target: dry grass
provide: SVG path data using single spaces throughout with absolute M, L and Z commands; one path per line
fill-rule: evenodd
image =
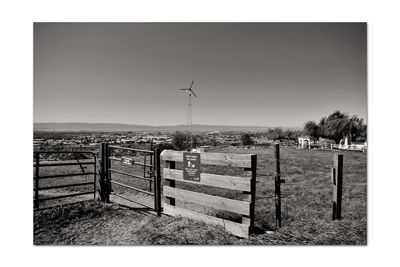
M 221 228 L 182 218 L 174 218 L 166 216 L 159 218 L 145 213 L 96 202 L 87 202 L 83 205 L 76 205 L 35 213 L 35 231 L 34 236 L 35 244 L 82 244 L 125 245 L 153 245 L 157 244 L 180 245 L 248 245 L 365 245 L 367 241 L 367 157 L 365 153 L 344 151 L 343 208 L 341 221 L 331 221 L 331 210 L 332 190 L 330 170 L 333 165 L 333 153 L 329 151 L 305 150 L 283 147 L 281 151 L 281 162 L 282 178 L 287 180 L 282 186 L 283 228 L 275 229 L 274 212 L 274 161 L 272 148 L 253 150 L 224 150 L 220 152 L 253 153 L 258 154 L 256 212 L 255 224 L 257 232 L 247 240 L 230 235 Z M 207 211 L 221 217 L 237 219 L 234 214 L 212 210 Z M 238 197 L 227 190 L 215 190 L 213 194 L 234 197 Z M 221 168 L 213 168 L 213 172 L 228 172 Z M 230 174 L 238 174 L 239 170 L 228 170 Z

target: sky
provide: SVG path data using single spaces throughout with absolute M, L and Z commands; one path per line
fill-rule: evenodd
M 194 79 L 193 89 L 198 97 L 192 99 L 192 124 L 279 127 L 302 127 L 306 121 L 319 119 L 337 110 L 367 119 L 367 27 L 365 23 L 34 23 L 34 61 L 33 122 L 67 122 L 120 123 L 150 125 L 171 125 L 186 124 L 188 95 L 179 88 L 187 88 Z

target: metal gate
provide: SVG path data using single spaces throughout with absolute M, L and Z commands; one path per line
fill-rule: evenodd
M 96 155 L 91 151 L 34 151 L 34 161 L 33 165 L 34 169 L 34 210 L 51 208 L 56 205 L 67 203 L 56 203 L 53 201 L 66 198 L 78 200 L 80 196 L 87 195 L 93 195 L 94 199 L 96 196 Z M 46 202 L 50 204 L 39 207 L 41 202 Z M 74 171 L 71 166 L 79 166 L 79 169 Z M 64 159 L 60 159 L 61 155 L 65 155 L 68 160 Z M 46 158 L 51 155 L 57 157 L 48 159 Z M 78 157 L 86 154 L 81 161 Z
M 101 188 L 100 193 L 101 199 L 106 202 L 115 202 L 119 204 L 132 203 L 142 208 L 146 208 L 155 212 L 159 217 L 161 214 L 161 192 L 160 185 L 161 181 L 160 170 L 160 151 L 158 147 L 152 150 L 147 150 L 110 145 L 107 143 L 102 143 L 101 147 L 100 186 Z

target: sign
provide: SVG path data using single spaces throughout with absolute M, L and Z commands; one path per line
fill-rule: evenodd
M 129 166 L 133 166 L 134 162 L 135 161 L 131 158 L 122 156 L 121 159 L 121 164 Z
M 183 152 L 183 179 L 186 180 L 200 182 L 200 153 Z

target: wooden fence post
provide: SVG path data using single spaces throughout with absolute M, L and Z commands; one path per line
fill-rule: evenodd
M 281 220 L 282 222 L 281 215 L 281 188 L 280 183 L 285 183 L 285 179 L 280 179 L 280 153 L 279 144 L 275 144 L 274 146 L 275 162 L 275 199 L 276 219 L 276 226 L 277 228 L 281 227 Z
M 35 152 L 35 161 L 36 165 L 35 172 L 35 209 L 39 210 L 39 152 Z
M 250 203 L 250 211 L 249 216 L 246 216 L 242 215 L 242 224 L 245 224 L 250 226 L 249 232 L 251 233 L 252 232 L 254 228 L 255 214 L 255 207 L 256 183 L 257 159 L 257 155 L 251 155 L 251 167 L 249 168 L 244 168 L 245 171 L 247 171 L 251 172 L 250 191 L 251 192 L 243 192 L 244 195 L 243 200 L 251 202 Z
M 342 191 L 343 169 L 343 155 L 341 154 L 335 154 L 334 157 L 334 168 L 332 168 L 332 172 L 333 194 L 333 202 L 332 207 L 333 211 L 332 216 L 332 220 L 339 220 L 341 219 L 342 197 Z
M 167 197 L 166 196 L 167 204 L 168 204 L 172 206 L 175 206 L 175 198 Z M 175 187 L 175 180 L 166 179 L 166 185 L 170 187 Z M 169 169 L 175 169 L 175 161 L 166 161 L 167 165 L 169 165 Z
M 161 167 L 160 160 L 160 150 L 159 146 L 156 146 L 154 150 L 154 161 L 155 167 L 154 186 L 154 199 L 155 203 L 154 207 L 157 214 L 157 216 L 161 216 L 161 172 L 160 165 Z

